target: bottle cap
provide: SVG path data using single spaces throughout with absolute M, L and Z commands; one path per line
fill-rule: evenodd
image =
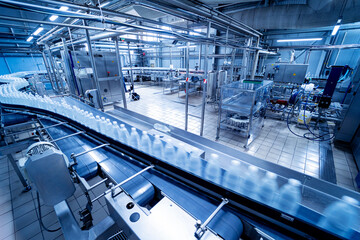
M 142 131 L 142 134 L 147 135 L 148 134 L 147 131 Z
M 137 128 L 133 127 L 132 126 L 131 131 L 136 131 L 136 129 Z
M 267 171 L 269 172 L 266 173 L 266 177 L 270 179 L 276 179 L 277 177 L 277 175 L 275 173 Z
M 297 187 L 301 185 L 301 182 L 295 179 L 289 179 L 288 182 L 290 184 Z
M 219 156 L 218 154 L 212 153 L 210 156 L 211 161 L 212 160 L 216 160 L 214 161 L 218 160 Z
M 347 203 L 354 205 L 358 205 L 359 202 L 355 199 L 348 196 L 343 196 L 342 199 L 344 201 Z
M 113 125 L 117 125 L 117 121 L 113 121 Z
M 126 126 L 124 124 L 120 124 L 120 127 L 123 128 Z
M 232 160 L 231 163 L 232 166 L 235 167 L 239 167 L 240 166 L 240 162 L 236 160 Z
M 248 169 L 250 170 L 250 171 L 255 173 L 258 172 L 258 167 L 254 166 L 255 165 L 251 165 L 251 167 L 250 165 Z

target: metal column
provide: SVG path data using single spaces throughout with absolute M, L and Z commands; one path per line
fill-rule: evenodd
M 122 69 L 122 65 L 120 56 L 119 52 L 119 48 L 118 37 L 117 37 L 113 40 L 115 40 L 115 48 L 117 63 L 119 74 L 120 79 L 119 80 L 123 102 L 124 108 L 127 109 L 127 105 L 125 93 L 124 83 L 124 79 Z
M 200 136 L 203 136 L 204 123 L 205 111 L 206 103 L 207 87 L 208 69 L 208 46 L 206 43 L 205 48 L 205 53 L 204 68 L 204 72 L 203 91 L 202 102 L 201 117 L 200 132 Z M 210 30 L 211 24 L 210 21 L 207 27 L 207 38 L 211 37 L 210 36 Z
M 91 41 L 89 31 L 88 29 L 85 29 L 86 37 L 90 58 L 91 65 L 93 70 L 93 78 L 96 88 L 98 92 L 98 98 L 101 98 L 97 100 L 100 104 L 100 107 L 102 111 L 104 110 L 103 101 L 102 103 L 100 88 L 99 80 L 98 78 L 96 66 L 93 53 L 92 50 Z M 87 26 L 86 22 L 84 19 L 83 22 L 84 26 Z
M 256 51 L 254 59 L 253 67 L 251 75 L 251 78 L 249 79 L 254 80 L 255 76 L 255 73 L 257 68 L 259 56 L 259 52 L 261 51 L 257 50 Z M 256 47 L 259 47 L 260 38 L 258 38 L 257 41 L 257 43 Z
M 185 131 L 187 131 L 188 127 L 188 102 L 189 92 L 188 94 L 189 86 L 189 42 L 187 42 L 186 53 L 185 59 L 186 69 L 186 76 L 185 89 L 186 93 L 185 106 Z
M 43 50 L 42 53 L 41 51 L 43 59 L 45 66 L 45 67 L 48 73 L 50 82 L 51 82 L 52 87 L 55 91 L 55 87 L 53 77 L 50 69 L 49 64 L 48 62 L 45 54 Z
M 45 47 L 47 52 L 51 67 L 55 81 L 57 90 L 56 88 L 56 90 L 61 93 L 61 90 L 59 84 L 59 80 L 56 74 L 55 68 L 55 64 L 53 58 L 52 58 L 50 49 L 48 45 L 46 43 Z
M 130 68 L 130 77 L 131 83 L 132 89 L 131 87 L 132 91 L 130 92 L 134 92 L 134 83 L 133 76 L 132 63 L 131 58 L 130 47 L 129 49 L 130 42 L 126 43 L 128 44 L 128 53 Z

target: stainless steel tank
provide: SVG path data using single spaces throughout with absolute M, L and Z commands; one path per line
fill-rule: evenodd
M 217 75 L 216 71 L 210 71 L 208 72 L 207 89 L 207 99 L 210 100 L 215 100 L 216 98 L 217 80 Z

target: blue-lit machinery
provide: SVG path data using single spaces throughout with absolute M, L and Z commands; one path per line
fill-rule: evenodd
M 1 154 L 6 154 L 20 145 L 28 147 L 27 153 L 28 159 L 25 164 L 26 173 L 45 204 L 54 206 L 65 238 L 70 239 L 224 239 L 228 240 L 247 239 L 341 239 L 342 237 L 322 228 L 317 224 L 325 207 L 345 195 L 360 200 L 359 194 L 254 157 L 170 126 L 166 136 L 181 140 L 205 152 L 205 158 L 201 160 L 200 171 L 193 172 L 153 156 L 114 139 L 99 131 L 87 126 L 86 122 L 79 121 L 76 114 L 70 117 L 60 113 L 58 109 L 49 107 L 43 102 L 33 106 L 29 106 L 30 97 L 27 101 L 16 101 L 3 95 L 5 99 L 1 105 L 1 120 L 8 131 L 4 131 L 3 139 L 11 138 L 15 141 L 0 149 Z M 285 184 L 289 178 L 295 178 L 302 183 L 302 199 L 296 215 L 290 214 L 255 200 L 245 194 L 224 187 L 221 181 L 216 183 L 204 178 L 204 170 L 207 165 L 207 156 L 214 152 L 218 153 L 223 163 L 220 167 L 223 176 L 230 160 L 237 159 L 244 167 L 238 176 L 244 175 L 248 165 L 254 165 L 260 168 L 259 176 L 263 176 L 268 170 L 278 175 L 277 182 L 280 186 Z M 62 97 L 53 100 L 56 106 L 56 101 L 73 106 L 85 111 L 125 124 L 127 129 L 131 128 L 129 122 L 150 131 L 157 122 L 122 108 L 118 108 L 106 114 L 70 97 Z M 73 194 L 75 185 L 79 185 L 87 198 L 87 203 L 81 208 L 81 228 L 66 201 Z M 18 133 L 10 128 L 13 124 L 26 124 L 30 119 L 36 122 L 33 129 L 32 142 L 25 143 L 20 139 L 15 137 Z M 96 225 L 92 224 L 92 211 L 94 203 L 104 198 L 110 215 Z M 88 193 L 101 185 L 105 185 L 107 190 L 95 196 Z M 351 230 L 351 239 L 359 239 L 359 224 Z M 27 84 L 18 84 L 16 89 L 23 89 Z M 89 184 L 93 179 L 100 179 L 97 183 Z M 21 94 L 13 93 L 15 97 Z

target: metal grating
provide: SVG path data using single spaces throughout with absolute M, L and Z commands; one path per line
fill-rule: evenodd
M 124 232 L 122 231 L 124 230 L 121 230 L 119 231 L 115 234 L 109 238 L 107 239 L 110 240 L 128 240 L 128 238 Z

